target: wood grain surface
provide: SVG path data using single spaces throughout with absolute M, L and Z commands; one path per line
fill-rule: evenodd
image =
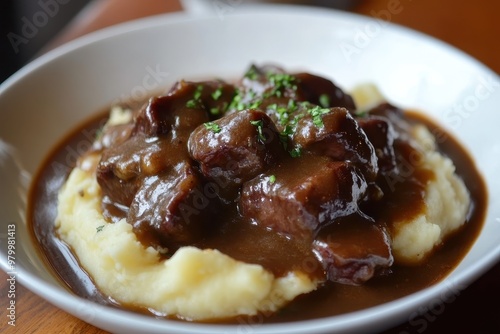
M 471 1 L 437 0 L 368 0 L 357 2 L 349 11 L 373 17 L 379 16 L 388 21 L 415 29 L 440 39 L 468 53 L 498 73 L 500 72 L 499 42 L 500 29 L 497 22 L 500 11 L 500 2 L 495 0 Z M 500 263 L 465 290 L 452 302 L 436 306 L 421 316 L 386 332 L 395 334 L 410 333 L 476 332 L 481 333 L 500 333 Z M 0 271 L 0 333 L 80 333 L 101 334 L 106 332 L 92 326 L 58 309 L 17 283 L 15 291 L 16 313 L 16 327 L 8 325 L 9 288 L 8 275 Z M 100 0 L 93 3 L 47 46 L 46 51 L 72 39 L 98 29 L 121 22 L 150 15 L 182 10 L 178 1 L 155 0 L 140 1 L 132 0 Z

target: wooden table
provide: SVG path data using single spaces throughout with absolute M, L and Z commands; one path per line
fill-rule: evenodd
M 480 2 L 465 2 L 450 0 L 360 0 L 350 11 L 371 16 L 382 13 L 397 4 L 398 10 L 385 19 L 423 32 L 443 40 L 459 48 L 473 56 L 498 73 L 500 73 L 499 41 L 500 29 L 496 21 L 500 8 L 500 2 L 496 0 L 484 0 Z M 426 333 L 461 332 L 500 333 L 500 263 L 458 295 L 455 301 L 436 305 L 425 314 L 386 332 L 387 333 Z M 16 301 L 17 315 L 15 328 L 7 325 L 6 311 L 9 300 L 6 295 L 8 290 L 7 274 L 0 272 L 0 307 L 2 316 L 0 320 L 0 333 L 106 333 L 101 330 L 91 326 L 55 307 L 18 284 L 16 290 Z M 91 31 L 117 23 L 154 14 L 182 10 L 178 1 L 154 0 L 141 1 L 133 0 L 101 0 L 95 2 L 64 31 L 47 46 L 47 50 Z

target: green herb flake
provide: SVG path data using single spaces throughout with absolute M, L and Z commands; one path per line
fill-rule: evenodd
M 294 158 L 300 157 L 302 153 L 301 149 L 300 147 L 297 147 L 293 148 L 293 149 L 289 151 L 290 156 Z
M 292 75 L 284 73 L 279 73 L 267 72 L 266 76 L 272 86 L 272 89 L 264 95 L 265 98 L 275 96 L 279 98 L 283 96 L 283 89 L 290 89 L 295 91 L 297 88 L 296 82 L 296 78 Z
M 251 80 L 256 80 L 258 78 L 258 74 L 257 69 L 253 64 L 249 69 L 243 76 Z
M 221 114 L 226 111 L 228 107 L 228 103 L 226 101 L 222 103 L 222 104 L 215 107 L 210 108 L 210 110 L 209 110 L 211 115 L 217 116 Z
M 186 103 L 186 107 L 190 108 L 194 108 L 198 107 L 201 103 L 201 99 L 200 101 L 201 96 L 204 86 L 202 85 L 197 85 L 197 86 L 194 93 L 193 94 L 193 98 L 187 101 Z
M 213 99 L 213 100 L 217 101 L 222 95 L 222 89 L 223 88 L 219 87 L 211 94 L 211 96 Z
M 257 95 L 257 94 L 254 90 L 250 88 L 247 93 L 248 98 L 251 99 L 255 98 Z
M 276 182 L 276 176 L 274 175 L 270 175 L 269 177 L 269 181 L 272 185 L 273 184 Z
M 324 126 L 323 120 L 322 119 L 322 115 L 326 114 L 330 112 L 330 109 L 328 108 L 322 108 L 318 106 L 316 106 L 308 110 L 308 113 L 312 116 L 313 120 L 313 124 L 317 126 L 317 127 L 321 127 Z
M 188 108 L 196 108 L 198 106 L 198 102 L 196 100 L 192 99 L 192 100 L 187 101 L 186 106 Z
M 253 103 L 248 104 L 247 108 L 250 109 L 256 109 L 262 104 L 262 100 L 257 100 L 255 101 L 251 102 Z
M 306 109 L 312 108 L 313 104 L 307 101 L 303 101 L 299 103 L 299 107 Z
M 326 94 L 321 94 L 319 97 L 319 102 L 322 107 L 326 108 L 330 107 L 330 99 L 328 95 Z
M 267 107 L 267 109 L 271 111 L 275 111 L 276 113 L 277 107 L 278 107 L 276 103 L 272 103 L 274 104 L 269 104 Z
M 235 96 L 233 98 L 229 106 L 229 109 L 235 109 L 239 111 L 244 109 L 244 105 L 242 102 L 242 98 L 243 99 L 242 93 L 240 90 L 236 90 Z
M 285 112 L 281 112 L 279 109 L 278 114 L 278 116 L 280 124 L 281 125 L 286 126 L 289 120 L 289 115 L 287 111 L 285 109 Z
M 269 72 L 265 74 L 267 75 L 266 76 L 271 83 L 276 86 L 290 88 L 294 88 L 295 78 L 294 76 L 286 73 L 275 73 Z
M 295 127 L 300 119 L 304 117 L 305 115 L 302 113 L 295 115 L 293 119 L 290 123 L 291 125 Z
M 288 103 L 287 108 L 289 112 L 293 112 L 293 111 L 297 110 L 297 105 L 295 101 L 296 100 L 290 99 L 289 99 Z
M 196 88 L 196 89 L 194 93 L 193 99 L 195 100 L 199 100 L 201 96 L 204 86 L 202 85 L 198 85 Z
M 219 115 L 220 113 L 220 111 L 218 107 L 212 107 L 214 108 L 210 108 L 210 113 L 213 115 Z
M 213 122 L 205 122 L 204 125 L 206 129 L 211 131 L 215 133 L 219 133 L 221 131 L 221 127 L 217 124 Z
M 228 109 L 233 110 L 240 111 L 248 109 L 258 109 L 264 100 L 254 98 L 257 97 L 257 93 L 251 89 L 246 92 L 244 92 L 237 90 L 230 104 Z
M 103 228 L 104 230 L 105 225 L 100 225 L 102 226 L 98 226 L 96 229 L 97 233 L 102 232 Z
M 288 139 L 289 139 L 288 135 L 287 135 L 282 132 L 282 133 L 279 134 L 279 139 L 285 150 L 287 150 L 288 144 Z
M 266 139 L 264 135 L 263 134 L 263 121 L 261 120 L 257 120 L 255 121 L 250 121 L 251 124 L 257 127 L 258 135 L 258 139 L 262 142 L 264 142 Z
M 294 128 L 290 125 L 286 125 L 284 129 L 281 133 L 281 134 L 285 136 L 289 136 L 293 134 L 294 130 Z

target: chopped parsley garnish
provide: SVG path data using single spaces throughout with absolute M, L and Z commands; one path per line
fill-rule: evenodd
M 276 103 L 267 106 L 268 110 L 274 111 L 281 125 L 285 126 L 289 121 L 289 115 L 297 109 L 297 107 L 294 100 L 290 99 L 288 103 L 287 107 L 277 105 Z
M 221 97 L 222 93 L 222 88 L 220 87 L 218 87 L 211 95 L 212 98 L 216 101 Z
M 289 137 L 284 131 L 279 134 L 279 139 L 285 150 L 287 150 L 288 145 L 288 141 Z
M 317 126 L 317 127 L 321 127 L 324 126 L 323 120 L 322 119 L 322 115 L 326 114 L 330 112 L 330 109 L 328 108 L 322 108 L 318 106 L 316 106 L 312 108 L 307 110 L 307 112 L 311 115 L 313 120 L 313 124 Z
M 269 177 L 269 181 L 272 185 L 273 184 L 276 182 L 276 176 L 274 175 L 270 175 Z
M 204 86 L 202 85 L 198 85 L 195 90 L 194 95 L 193 93 L 193 98 L 187 101 L 186 106 L 186 107 L 190 108 L 194 108 L 201 104 L 201 99 L 200 101 L 202 91 L 203 91 Z
M 205 122 L 204 125 L 206 129 L 211 131 L 215 133 L 219 133 L 221 131 L 221 127 L 216 123 L 212 122 Z
M 263 134 L 263 129 L 262 131 L 263 125 L 263 121 L 261 120 L 258 120 L 254 121 L 250 121 L 251 124 L 257 127 L 258 135 L 258 139 L 262 142 L 264 142 L 266 139 L 264 135 Z
M 253 64 L 245 74 L 244 77 L 245 77 L 251 80 L 256 80 L 258 78 L 258 74 L 257 69 Z
M 321 106 L 325 108 L 330 107 L 330 99 L 328 95 L 326 94 L 321 94 L 319 97 L 319 102 Z
M 295 132 L 295 128 L 299 120 L 304 117 L 304 114 L 302 113 L 298 113 L 300 114 L 296 114 L 293 119 L 289 122 L 289 124 L 292 128 L 292 133 L 289 134 L 292 134 L 294 130 Z
M 302 153 L 301 149 L 300 147 L 297 147 L 293 148 L 293 149 L 289 151 L 290 156 L 294 158 L 300 157 Z
M 285 136 L 288 136 L 293 134 L 294 130 L 293 126 L 291 125 L 286 125 L 284 129 L 281 133 L 282 134 Z
M 210 108 L 210 112 L 212 115 L 216 116 L 220 114 L 226 110 L 228 106 L 228 104 L 229 103 L 225 102 L 221 104 L 223 105 L 218 105 L 220 106 Z
M 277 111 L 278 106 L 275 102 L 274 104 L 270 104 L 266 107 L 271 110 Z
M 297 88 L 296 82 L 296 78 L 292 75 L 284 73 L 277 73 L 267 72 L 266 76 L 272 86 L 271 91 L 265 93 L 264 96 L 265 98 L 274 96 L 278 97 L 282 97 L 283 90 L 288 88 L 289 89 L 296 90 Z
M 101 232 L 104 228 L 106 226 L 104 225 L 100 225 L 102 226 L 98 226 L 96 229 L 97 233 Z
M 190 108 L 194 108 L 197 107 L 198 103 L 196 100 L 190 99 L 192 100 L 187 101 L 186 106 L 186 107 Z
M 297 105 L 295 101 L 296 100 L 290 99 L 289 99 L 287 107 L 288 111 L 288 112 L 292 112 L 297 110 Z
M 305 115 L 302 113 L 300 113 L 296 115 L 295 114 L 294 118 L 285 125 L 284 124 L 284 128 L 280 133 L 280 140 L 283 145 L 285 149 L 287 149 L 288 143 L 288 139 L 292 136 L 295 131 L 295 128 L 298 122 Z M 300 156 L 300 151 L 298 155 L 295 154 L 297 153 L 290 154 L 293 156 Z
M 294 76 L 290 74 L 284 73 L 275 73 L 269 72 L 265 74 L 267 78 L 273 86 L 275 86 L 279 88 L 289 88 L 296 89 L 295 81 L 296 81 Z
M 257 109 L 260 105 L 262 102 L 262 100 L 257 100 L 247 105 L 246 109 Z
M 239 90 L 237 88 L 236 93 L 231 102 L 229 106 L 229 109 L 235 109 L 239 111 L 243 110 L 244 108 L 244 104 L 242 103 L 243 97 L 243 93 Z
M 229 106 L 229 109 L 233 109 L 237 111 L 241 111 L 247 109 L 258 109 L 260 105 L 264 102 L 260 98 L 254 99 L 258 95 L 251 89 L 246 92 L 241 91 L 237 90 L 235 95 L 232 100 Z
M 203 85 L 198 85 L 195 90 L 193 98 L 196 100 L 199 100 L 204 87 Z

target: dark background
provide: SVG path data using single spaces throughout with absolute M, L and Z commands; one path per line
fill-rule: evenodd
M 68 22 L 78 14 L 90 0 L 0 0 L 0 81 L 1 83 L 21 67 L 34 58 L 44 45 L 60 32 Z

